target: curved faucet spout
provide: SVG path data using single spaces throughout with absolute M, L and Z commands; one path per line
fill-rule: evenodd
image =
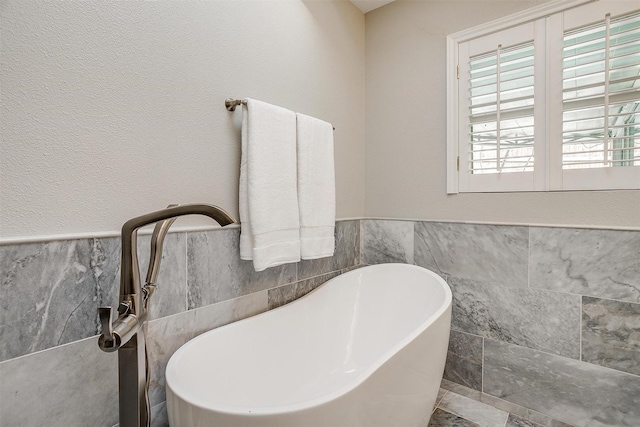
M 236 222 L 230 215 L 220 208 L 212 205 L 200 204 L 189 204 L 185 205 L 172 206 L 165 209 L 153 212 L 131 219 L 124 224 L 122 228 L 122 250 L 120 292 L 121 296 L 138 294 L 141 290 L 137 258 L 137 248 L 136 244 L 137 236 L 137 231 L 140 227 L 172 218 L 188 215 L 204 215 L 209 217 L 218 222 L 222 227 Z M 160 233 L 163 238 L 168 228 L 167 226 L 164 233 Z
M 106 352 L 118 351 L 120 427 L 144 427 L 150 425 L 150 408 L 148 396 L 148 387 L 149 377 L 146 348 L 146 324 L 149 299 L 154 289 L 162 253 L 163 240 L 176 217 L 187 215 L 204 215 L 210 217 L 222 226 L 235 223 L 234 219 L 223 210 L 215 206 L 203 204 L 191 204 L 187 205 L 172 205 L 165 209 L 149 213 L 129 220 L 122 227 L 122 239 L 120 291 L 120 301 L 117 320 L 113 320 L 113 307 L 102 307 L 98 309 L 102 331 L 98 342 L 101 349 Z M 152 236 L 151 257 L 146 286 L 141 288 L 137 252 L 137 232 L 138 228 L 158 222 Z
M 223 226 L 237 222 L 222 209 L 213 205 L 201 204 L 188 204 L 186 205 L 171 205 L 164 209 L 146 214 L 129 220 L 123 225 L 121 239 L 122 248 L 121 255 L 120 302 L 118 309 L 118 317 L 114 322 L 111 328 L 107 328 L 107 319 L 111 319 L 111 314 L 107 311 L 107 307 L 101 307 L 101 321 L 104 331 L 100 341 L 100 347 L 105 351 L 114 351 L 125 345 L 132 335 L 136 333 L 146 319 L 145 301 L 157 276 L 164 238 L 173 222 L 178 216 L 193 215 L 206 215 Z M 137 232 L 138 228 L 161 221 L 153 232 L 152 241 L 151 257 L 147 281 L 150 286 L 146 295 L 140 283 L 140 275 L 137 254 Z

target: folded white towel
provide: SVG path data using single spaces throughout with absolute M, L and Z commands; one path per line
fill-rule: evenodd
M 261 271 L 267 268 L 300 260 L 300 237 L 296 180 L 296 115 L 292 111 L 249 98 L 243 109 L 242 138 L 242 153 L 240 177 L 240 208 L 241 228 L 240 251 L 241 258 L 247 260 L 252 259 L 256 271 Z
M 297 113 L 297 154 L 298 176 L 298 198 L 300 217 L 300 225 L 301 255 L 302 259 L 313 259 L 332 256 L 335 248 L 334 234 L 335 222 L 335 182 L 333 142 L 333 128 L 331 124 L 315 118 Z

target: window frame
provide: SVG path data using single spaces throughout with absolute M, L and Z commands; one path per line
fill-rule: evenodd
M 562 144 L 550 144 L 556 134 L 562 134 L 562 97 L 558 98 L 557 94 L 562 92 L 562 79 L 551 78 L 547 79 L 545 75 L 562 75 L 562 61 L 557 59 L 562 50 L 563 26 L 569 28 L 587 24 L 588 19 L 599 17 L 600 9 L 605 8 L 612 9 L 611 14 L 631 12 L 636 9 L 627 4 L 618 6 L 609 2 L 600 2 L 591 10 L 579 7 L 598 0 L 555 0 L 536 7 L 447 36 L 447 193 L 476 192 L 560 191 L 581 190 L 640 189 L 640 168 L 634 166 L 621 168 L 615 168 L 562 169 Z M 475 182 L 470 185 L 468 167 L 463 164 L 461 142 L 466 136 L 460 127 L 469 120 L 460 117 L 459 86 L 467 67 L 461 65 L 459 59 L 461 51 L 468 42 L 521 26 L 532 22 L 535 28 L 534 44 L 536 51 L 540 48 L 544 49 L 542 62 L 536 62 L 535 86 L 543 79 L 543 90 L 536 90 L 534 121 L 536 140 L 534 151 L 534 172 L 531 180 L 521 181 L 515 177 L 523 172 L 496 174 L 479 174 L 472 177 Z M 611 175 L 619 176 L 623 180 L 611 181 Z M 564 15 L 568 16 L 568 23 L 562 19 Z M 543 102 L 542 108 L 538 107 L 539 101 Z

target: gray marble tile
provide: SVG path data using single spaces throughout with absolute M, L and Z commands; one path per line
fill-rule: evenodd
M 367 264 L 394 263 L 414 263 L 414 221 L 378 220 L 363 220 L 363 237 L 364 241 L 362 257 L 362 263 Z
M 298 280 L 320 275 L 330 272 L 345 269 L 353 266 L 359 264 L 360 254 L 360 220 L 336 221 L 335 232 L 335 252 L 333 256 L 312 260 L 302 260 L 298 265 Z
M 478 336 L 472 335 L 457 331 L 451 330 L 447 357 L 444 374 L 445 379 L 462 384 L 468 387 L 478 390 L 482 390 L 482 358 L 483 338 Z
M 113 426 L 118 420 L 117 353 L 104 353 L 98 347 L 97 338 L 89 338 L 0 363 L 0 418 L 2 426 L 46 426 L 50 427 L 87 426 Z
M 111 288 L 116 280 L 119 259 L 113 260 L 112 252 L 119 252 L 118 239 L 83 239 L 0 246 L 0 360 L 5 360 L 92 336 L 98 332 L 97 306 L 103 291 Z
M 217 327 L 261 313 L 267 310 L 267 292 L 263 291 L 234 299 L 225 301 L 152 321 L 148 325 L 148 346 L 151 375 L 149 393 L 151 405 L 156 405 L 166 400 L 165 391 L 165 369 L 170 358 L 177 349 L 194 337 Z
M 470 280 L 502 282 L 520 286 L 527 286 L 528 262 L 528 227 L 432 222 L 416 222 L 415 231 L 415 263 L 440 274 Z
M 640 426 L 640 377 L 624 373 L 583 362 L 492 340 L 485 340 L 484 387 L 485 392 L 550 416 L 558 420 L 581 427 L 585 426 Z
M 168 412 L 167 414 L 166 402 L 163 402 L 151 408 L 151 427 L 170 427 L 169 425 Z
M 469 397 L 475 400 L 480 401 L 481 396 L 481 392 L 462 385 L 446 379 L 441 380 L 441 388 L 464 396 Z
M 268 290 L 268 303 L 269 309 L 273 309 L 293 301 L 305 295 L 315 289 L 322 284 L 331 279 L 338 276 L 339 272 L 335 272 L 326 274 L 309 279 L 307 279 L 290 284 L 284 285 L 274 288 Z
M 533 410 L 496 397 L 485 393 L 482 393 L 480 397 L 480 401 L 487 404 L 510 413 L 510 414 L 514 415 L 523 420 L 535 423 L 536 426 L 553 427 L 571 427 L 570 425 L 554 419 L 551 417 Z
M 354 266 L 347 268 L 346 268 L 340 271 L 340 274 L 343 274 L 366 266 L 365 264 L 361 264 L 359 265 Z
M 530 286 L 591 296 L 635 302 L 640 302 L 640 231 L 596 230 L 552 228 L 543 228 L 531 227 Z
M 640 304 L 601 299 L 589 297 L 583 297 L 582 314 L 582 360 L 622 371 L 640 375 Z
M 90 239 L 89 243 L 91 246 L 91 258 L 90 263 L 93 277 L 96 283 L 97 291 L 97 305 L 102 306 L 117 305 L 119 301 L 120 273 L 121 253 L 121 240 L 118 236 L 117 238 L 110 238 Z M 95 321 L 99 324 L 97 316 Z
M 578 359 L 580 355 L 580 296 L 489 282 L 478 282 L 450 277 L 448 282 L 453 294 L 452 315 L 452 329 L 499 340 Z
M 455 414 L 465 419 L 484 427 L 500 427 L 504 426 L 508 417 L 507 412 L 458 394 L 454 393 L 447 393 L 439 404 L 439 408 L 451 413 Z
M 510 413 L 505 426 L 506 427 L 539 427 L 539 425 L 532 422 L 516 416 Z
M 479 427 L 478 424 L 472 422 L 456 415 L 449 413 L 439 408 L 434 411 L 431 417 L 428 427 Z
M 441 401 L 444 396 L 448 393 L 448 390 L 441 388 L 440 388 L 438 392 L 435 404 L 435 407 L 437 407 Z M 435 408 L 434 409 L 435 411 Z
M 242 261 L 239 256 L 239 228 L 201 232 L 187 233 L 187 258 L 188 268 L 187 277 L 188 307 L 191 309 L 223 301 L 296 281 L 296 264 L 287 264 L 256 272 L 251 261 Z
M 160 266 L 156 283 L 156 289 L 150 301 L 150 320 L 182 312 L 187 310 L 186 262 L 186 233 L 169 233 L 165 238 Z M 138 255 L 141 278 L 141 283 L 145 283 L 149 262 L 151 236 L 146 235 L 138 237 Z
M 364 260 L 365 235 L 365 231 L 364 226 L 365 221 L 366 220 L 362 219 L 358 221 L 359 223 L 359 232 L 360 240 L 359 238 L 360 246 L 360 250 L 359 254 L 360 254 L 359 264 L 366 264 Z
M 441 385 L 442 388 L 449 391 L 472 399 L 481 402 L 517 416 L 521 418 L 535 423 L 544 427 L 571 427 L 573 426 L 557 420 L 549 416 L 533 410 L 499 398 L 464 386 L 444 379 Z
M 441 388 L 486 404 L 518 416 L 519 417 L 545 427 L 572 427 L 570 425 L 554 419 L 549 416 L 525 407 L 496 397 L 447 380 L 442 380 Z

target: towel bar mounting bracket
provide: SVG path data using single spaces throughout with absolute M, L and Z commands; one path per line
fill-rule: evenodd
M 246 105 L 248 100 L 244 99 L 240 100 L 240 99 L 227 98 L 225 101 L 225 106 L 228 111 L 235 111 L 236 107 L 241 104 Z

